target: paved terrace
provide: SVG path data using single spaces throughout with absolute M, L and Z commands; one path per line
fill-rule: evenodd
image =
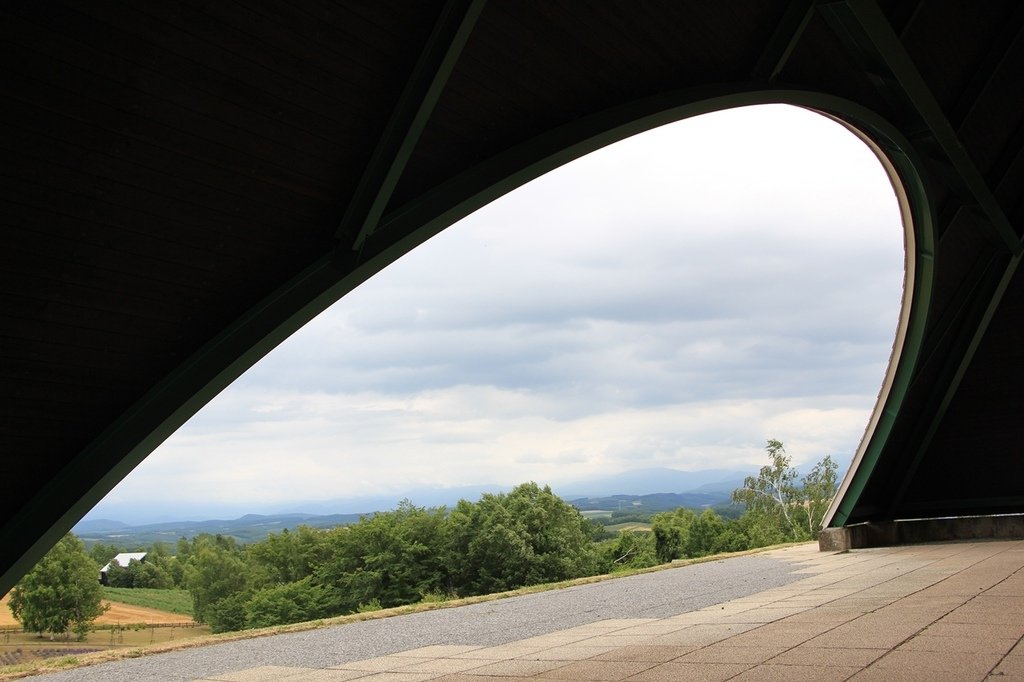
M 233 659 L 227 644 L 176 655 L 221 652 L 218 660 L 234 669 L 190 678 L 226 682 L 256 682 L 265 680 L 391 682 L 511 682 L 515 680 L 554 680 L 666 682 L 681 680 L 928 680 L 1024 680 L 1024 541 L 1002 541 L 908 546 L 826 554 L 809 545 L 603 583 L 601 588 L 629 594 L 649 617 L 600 618 L 601 602 L 582 612 L 598 616 L 585 623 L 527 637 L 506 636 L 497 644 L 480 644 L 493 637 L 469 611 L 487 604 L 377 621 L 401 629 L 400 622 L 442 613 L 461 621 L 461 629 L 444 634 L 447 643 L 401 648 L 401 638 L 388 640 L 383 629 L 375 635 L 391 653 L 359 658 L 359 647 L 302 650 L 302 639 L 292 639 L 291 654 L 278 664 L 259 664 L 255 652 L 250 666 Z M 162 664 L 167 679 L 180 679 L 190 666 L 162 656 L 52 675 L 53 679 L 120 679 L 118 673 L 158 680 Z M 692 609 L 693 602 L 683 586 L 690 583 L 706 602 L 720 592 L 705 586 L 717 578 L 733 577 L 749 594 Z M 586 590 L 575 589 L 529 596 L 525 617 L 544 600 L 569 598 L 576 602 L 588 599 Z M 665 592 L 668 580 L 678 581 L 675 593 L 652 600 L 651 590 Z M 286 635 L 248 642 L 265 651 Z M 491 603 L 491 608 L 503 609 L 515 599 Z M 776 586 L 753 591 L 759 579 Z M 723 566 L 741 567 L 740 578 Z M 136 670 L 115 667 L 145 664 Z

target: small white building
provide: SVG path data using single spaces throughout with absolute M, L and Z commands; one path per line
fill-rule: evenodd
M 109 562 L 104 567 L 100 569 L 100 583 L 106 586 L 108 572 L 112 564 L 116 564 L 122 567 L 127 567 L 132 560 L 143 562 L 148 554 L 145 552 L 135 552 L 131 553 L 119 553 Z

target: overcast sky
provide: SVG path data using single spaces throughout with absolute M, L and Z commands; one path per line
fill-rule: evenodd
M 765 439 L 783 440 L 796 465 L 831 455 L 847 462 L 858 444 L 878 392 L 893 341 L 902 293 L 904 248 L 896 198 L 879 163 L 867 147 L 837 123 L 793 106 L 763 106 L 727 111 L 683 121 L 631 138 L 558 169 L 487 206 L 389 267 L 317 318 L 220 395 L 136 469 L 90 517 L 107 506 L 177 504 L 191 517 L 213 499 L 265 511 L 285 502 L 396 493 L 416 487 L 570 481 L 637 468 L 755 469 L 765 462 Z

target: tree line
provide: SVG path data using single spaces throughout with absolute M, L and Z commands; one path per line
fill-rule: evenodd
M 107 580 L 114 587 L 182 587 L 192 594 L 195 618 L 217 632 L 298 622 L 369 610 L 505 591 L 525 586 L 657 565 L 675 560 L 814 538 L 835 489 L 837 466 L 828 456 L 802 478 L 790 465 L 782 443 L 771 439 L 766 447 L 770 462 L 732 494 L 734 502 L 745 509 L 738 518 L 724 518 L 710 508 L 700 512 L 684 508 L 653 515 L 650 531 L 624 531 L 609 538 L 602 525 L 588 519 L 545 486 L 525 482 L 508 493 L 484 494 L 476 503 L 462 500 L 452 508 L 426 509 L 404 500 L 397 509 L 365 516 L 359 522 L 326 530 L 302 526 L 274 534 L 259 542 L 241 546 L 234 538 L 208 534 L 178 541 L 173 556 L 168 545 L 155 544 L 144 562 L 131 562 L 128 567 L 110 566 Z M 34 590 L 30 573 L 16 589 L 11 602 L 23 605 L 15 612 L 27 629 L 51 630 L 62 625 L 32 618 L 29 595 Z M 105 564 L 119 548 L 98 543 L 90 549 L 93 567 Z M 91 568 L 94 583 L 99 568 Z

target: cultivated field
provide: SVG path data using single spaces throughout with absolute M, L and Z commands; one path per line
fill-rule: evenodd
M 103 601 L 105 604 L 109 604 L 111 608 L 94 622 L 98 625 L 108 625 L 151 624 L 160 625 L 176 623 L 183 623 L 191 621 L 190 617 L 180 614 L 116 602 Z M 19 623 L 15 620 L 8 606 L 9 594 L 0 601 L 0 628 L 16 628 L 20 627 Z
M 639 531 L 651 531 L 652 529 L 651 524 L 647 523 L 633 522 L 627 522 L 623 523 L 605 526 L 605 529 L 611 531 L 623 532 L 628 531 L 634 532 Z
M 23 666 L 33 666 L 45 659 L 76 657 L 82 654 L 106 650 L 130 649 L 209 635 L 209 627 L 193 625 L 188 615 L 117 602 L 103 601 L 111 608 L 94 622 L 95 630 L 89 633 L 85 641 L 79 643 L 72 634 L 66 639 L 50 640 L 48 636 L 40 637 L 35 633 L 20 632 L 20 625 L 13 617 L 8 605 L 9 595 L 0 600 L 0 678 L 7 679 L 4 674 L 11 671 L 24 670 Z

